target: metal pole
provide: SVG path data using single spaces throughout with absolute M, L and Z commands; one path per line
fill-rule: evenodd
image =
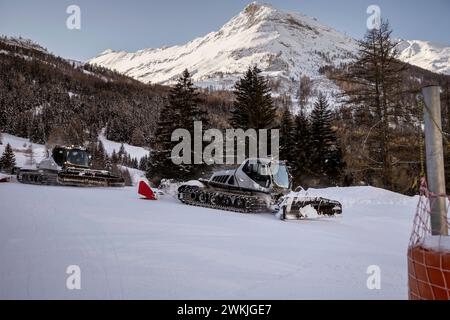
M 441 125 L 440 86 L 427 86 L 422 89 L 425 104 L 424 111 L 425 137 L 427 173 L 428 186 L 430 191 L 435 194 L 446 194 L 444 167 L 443 149 Z M 448 235 L 447 220 L 447 214 L 445 206 L 445 197 L 438 197 L 430 201 L 431 207 L 431 223 L 432 235 Z

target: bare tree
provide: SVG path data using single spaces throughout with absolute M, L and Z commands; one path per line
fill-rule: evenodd
M 367 148 L 370 166 L 374 170 L 382 170 L 382 182 L 385 187 L 392 188 L 392 166 L 394 162 L 391 152 L 391 125 L 400 104 L 402 89 L 402 73 L 405 65 L 396 59 L 397 54 L 396 43 L 391 40 L 391 30 L 387 21 L 383 21 L 379 29 L 370 29 L 360 43 L 360 49 L 357 59 L 348 69 L 344 80 L 353 84 L 352 88 L 345 92 L 348 103 L 357 107 L 359 111 L 367 114 L 367 125 L 368 129 L 363 148 Z

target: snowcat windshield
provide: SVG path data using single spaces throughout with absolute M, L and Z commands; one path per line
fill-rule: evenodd
M 270 183 L 270 172 L 268 169 L 266 164 L 263 164 L 256 160 L 249 160 L 245 165 L 243 168 L 243 172 L 247 174 L 253 181 L 257 183 L 261 186 L 265 188 L 269 187 Z
M 289 174 L 286 165 L 282 164 L 283 163 L 274 164 L 272 163 L 271 165 L 273 173 L 273 180 L 275 184 L 279 187 L 284 188 L 288 188 L 290 187 Z
M 89 156 L 87 152 L 83 150 L 68 150 L 67 152 L 67 156 L 66 161 L 74 165 L 86 167 L 89 167 Z

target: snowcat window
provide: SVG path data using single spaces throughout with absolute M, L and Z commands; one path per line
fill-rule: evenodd
M 69 150 L 67 156 L 67 162 L 74 165 L 89 167 L 89 157 L 86 151 L 80 150 Z
M 273 179 L 275 184 L 280 187 L 285 188 L 289 188 L 290 183 L 289 178 L 289 174 L 286 165 L 282 164 L 278 164 L 278 170 L 273 175 Z
M 256 161 L 249 160 L 244 166 L 243 169 L 244 173 L 246 173 L 253 181 L 257 183 L 261 186 L 267 189 L 270 185 L 270 176 L 267 167 L 267 165 L 262 164 Z

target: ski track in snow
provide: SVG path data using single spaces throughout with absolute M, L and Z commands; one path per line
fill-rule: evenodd
M 136 188 L 84 188 L 23 185 L 14 182 L 0 184 L 0 293 L 2 299 L 20 298 L 45 299 L 53 298 L 72 299 L 141 299 L 148 298 L 165 299 L 299 299 L 303 298 L 334 299 L 407 299 L 406 251 L 417 199 L 370 187 L 331 188 L 309 192 L 343 201 L 344 213 L 342 217 L 312 221 L 279 221 L 271 214 L 242 214 L 183 205 L 172 197 L 167 195 L 156 201 L 141 200 L 136 194 Z M 81 267 L 81 290 L 66 290 L 66 267 L 75 264 Z M 374 264 L 381 267 L 381 290 L 369 290 L 366 286 L 368 266 Z

